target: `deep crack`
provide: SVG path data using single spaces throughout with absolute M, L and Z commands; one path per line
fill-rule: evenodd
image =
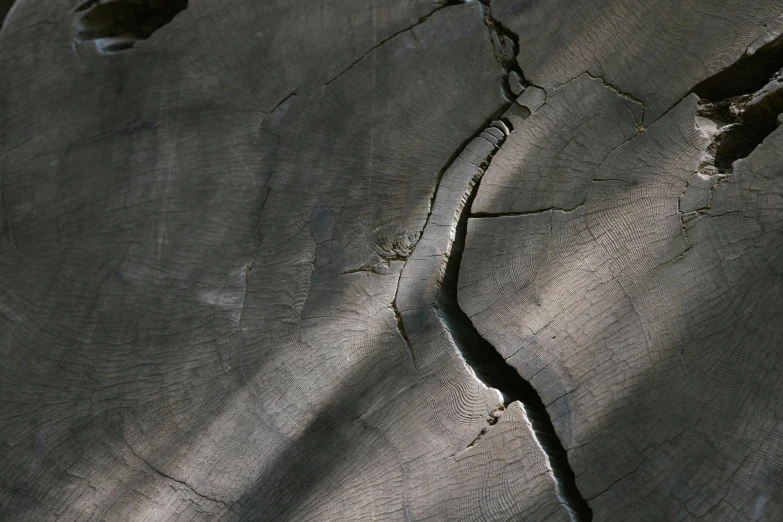
M 486 385 L 497 389 L 503 394 L 505 407 L 514 401 L 521 401 L 534 430 L 534 435 L 548 459 L 555 478 L 558 496 L 567 510 L 572 521 L 592 521 L 592 510 L 577 489 L 574 473 L 568 462 L 567 453 L 557 435 L 546 408 L 537 392 L 477 330 L 457 302 L 457 286 L 459 269 L 464 248 L 467 225 L 471 206 L 480 185 L 480 178 L 468 190 L 465 205 L 458 218 L 456 238 L 452 245 L 443 285 L 438 294 L 438 307 L 456 345 L 466 362 L 474 371 L 478 379 Z
M 759 49 L 752 55 L 743 55 L 738 61 L 695 86 L 692 91 L 702 99 L 697 116 L 697 124 L 704 135 L 711 140 L 704 159 L 699 166 L 699 172 L 707 176 L 718 174 L 732 174 L 734 162 L 750 155 L 760 143 L 780 125 L 780 116 L 783 110 L 783 35 Z
M 481 382 L 500 391 L 504 399 L 504 408 L 514 401 L 521 401 L 533 428 L 534 436 L 551 467 L 556 485 L 556 493 L 572 521 L 592 521 L 592 511 L 577 488 L 574 474 L 568 462 L 567 453 L 557 435 L 546 408 L 537 392 L 478 331 L 458 304 L 457 295 L 458 276 L 472 204 L 485 171 L 512 129 L 510 123 L 504 120 L 492 122 L 456 153 L 448 165 L 439 175 L 424 228 L 403 269 L 392 306 L 401 334 L 413 356 L 414 349 L 404 332 L 404 315 L 426 307 L 433 307 L 463 358 Z M 519 49 L 517 37 L 508 31 L 493 17 L 488 0 L 482 0 L 482 11 L 496 58 L 505 71 L 502 90 L 507 102 L 495 116 L 507 111 L 515 97 L 509 81 L 512 74 L 524 87 L 528 86 L 516 60 Z M 438 238 L 447 222 L 449 226 L 449 240 L 437 263 L 432 263 L 416 256 L 416 248 L 424 239 Z M 495 410 L 490 415 L 490 420 L 470 445 L 476 445 L 503 410 Z M 398 303 L 401 284 L 416 285 L 406 289 L 404 307 Z M 454 178 L 465 183 L 464 191 L 455 194 Z M 436 288 L 433 298 L 427 297 L 431 284 Z M 448 178 L 449 189 L 443 195 L 442 186 Z M 404 278 L 407 269 L 417 277 Z M 431 232 L 432 224 L 441 231 Z
M 696 85 L 691 91 L 703 99 L 714 102 L 753 92 L 762 88 L 776 72 L 783 68 L 783 35 L 779 35 L 775 39 L 759 48 L 752 54 L 744 54 L 734 63 Z

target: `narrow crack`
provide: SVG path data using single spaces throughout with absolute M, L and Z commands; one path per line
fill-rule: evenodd
M 646 111 L 646 106 L 643 100 L 621 89 L 613 83 L 608 81 L 605 77 L 598 75 L 593 75 L 588 71 L 584 71 L 578 75 L 562 83 L 555 85 L 553 88 L 557 90 L 585 75 L 591 79 L 601 81 L 603 86 L 611 90 L 620 97 L 638 105 L 640 109 L 640 117 L 637 122 L 635 114 L 633 116 L 635 121 L 636 121 L 637 135 L 645 130 L 644 123 L 644 119 Z
M 688 251 L 693 247 L 688 236 L 684 218 L 684 214 L 681 209 L 682 200 L 689 185 L 690 179 L 686 184 L 681 195 L 678 200 L 678 206 L 677 213 L 679 217 L 682 232 L 687 244 L 687 248 L 681 253 L 679 257 L 681 257 Z
M 171 476 L 163 472 L 155 466 L 154 466 L 146 459 L 136 452 L 136 451 L 128 442 L 122 434 L 118 434 L 123 442 L 135 457 L 140 460 L 156 473 L 165 478 L 180 484 L 199 497 L 211 502 L 218 504 L 224 507 L 228 507 L 226 503 L 222 501 L 200 493 L 186 482 Z
M 365 421 L 360 415 L 357 419 L 365 428 L 376 433 L 390 446 L 394 449 L 397 454 L 401 468 L 403 472 L 404 507 L 405 519 L 408 522 L 412 521 L 409 511 L 408 475 L 408 470 L 405 464 L 402 454 L 397 446 L 393 444 L 389 438 L 379 429 Z
M 638 472 L 641 468 L 644 463 L 644 458 L 634 469 L 626 473 L 620 477 L 616 479 L 611 483 L 604 489 L 597 493 L 591 496 L 588 500 L 592 500 L 608 492 L 617 484 L 628 477 Z
M 256 238 L 256 247 L 254 251 L 253 257 L 250 263 L 246 265 L 245 269 L 244 288 L 239 317 L 237 323 L 237 327 L 241 327 L 242 321 L 244 314 L 246 301 L 248 293 L 248 285 L 250 275 L 254 268 L 261 245 L 262 232 L 261 231 L 261 221 L 263 214 L 263 210 L 266 203 L 271 192 L 271 188 L 266 192 L 259 206 L 258 215 L 255 226 Z
M 298 95 L 298 93 L 294 90 L 283 98 L 277 103 L 268 111 L 267 116 L 271 115 L 284 104 L 290 99 Z
M 390 306 L 394 314 L 396 322 L 396 327 L 399 334 L 405 343 L 408 350 L 411 356 L 413 363 L 415 369 L 416 367 L 416 363 L 415 354 L 411 343 L 409 338 L 406 333 L 402 317 L 396 304 L 396 295 L 394 300 L 393 300 Z M 399 283 L 398 285 L 398 291 L 399 289 Z
M 434 9 L 422 17 L 414 24 L 396 32 L 383 39 L 368 49 L 360 56 L 352 62 L 340 72 L 326 81 L 322 86 L 325 87 L 332 83 L 349 71 L 357 64 L 367 57 L 372 52 L 399 35 L 409 31 L 425 22 L 436 12 L 449 7 L 465 3 L 465 0 L 448 0 L 441 3 Z
M 571 208 L 550 207 L 546 208 L 527 211 L 511 212 L 479 212 L 470 214 L 470 218 L 482 219 L 483 218 L 512 217 L 542 214 L 554 211 L 559 211 L 567 213 L 572 212 L 584 206 L 585 202 L 584 201 Z
M 14 249 L 14 250 L 18 250 L 18 245 L 15 238 L 13 231 L 12 223 L 11 219 L 12 219 L 11 213 L 8 204 L 5 192 L 5 188 L 2 183 L 3 179 L 0 174 L 0 204 L 2 204 L 4 210 L 4 214 L 8 236 Z
M 480 431 L 478 435 L 467 447 L 468 448 L 475 446 L 482 437 L 488 432 L 490 427 L 495 425 L 499 419 L 505 411 L 507 405 L 503 405 L 498 407 L 489 414 L 487 421 L 487 425 Z
M 590 186 L 594 183 L 610 182 L 621 183 L 630 183 L 626 180 L 613 178 L 593 178 L 588 184 L 581 202 L 574 206 L 569 208 L 557 207 L 550 207 L 539 209 L 519 211 L 497 212 L 478 212 L 470 214 L 470 218 L 475 219 L 522 216 L 542 214 L 554 211 L 558 211 L 566 213 L 574 212 L 582 207 L 586 204 L 587 196 Z

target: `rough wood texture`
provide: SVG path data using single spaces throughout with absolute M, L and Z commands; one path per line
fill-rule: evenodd
M 0 520 L 18 521 L 276 520 L 775 521 L 783 519 L 783 375 L 783 242 L 783 88 L 783 4 L 771 0 L 750 2 L 506 0 L 460 1 L 270 1 L 20 0 L 0 3 L 0 138 Z

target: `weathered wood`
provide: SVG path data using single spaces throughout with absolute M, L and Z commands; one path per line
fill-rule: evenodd
M 293 1 L 18 0 L 0 5 L 0 133 L 0 520 L 528 520 L 779 520 L 783 517 L 781 403 L 783 177 L 780 133 L 783 7 L 779 2 L 608 1 Z

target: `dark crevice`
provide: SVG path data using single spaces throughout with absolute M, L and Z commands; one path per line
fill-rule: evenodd
M 514 104 L 515 97 L 508 98 L 511 91 L 509 84 L 509 74 L 513 71 L 525 88 L 532 85 L 524 79 L 524 75 L 516 59 L 519 52 L 519 39 L 517 35 L 505 29 L 492 15 L 489 0 L 481 0 L 483 22 L 487 25 L 495 59 L 502 65 L 505 72 L 501 88 L 506 102 L 491 116 L 484 123 L 481 127 L 482 130 L 466 139 L 455 151 L 438 173 L 434 190 L 430 200 L 429 207 L 430 211 L 425 221 L 425 228 L 429 221 L 434 204 L 443 176 L 473 139 L 480 136 L 484 129 L 493 126 L 493 122 L 501 122 L 507 127 L 503 133 L 507 135 L 514 128 L 509 119 L 503 116 Z M 440 9 L 453 5 L 463 3 L 463 1 L 448 1 L 441 3 Z M 529 111 L 525 117 L 531 115 Z M 505 45 L 497 42 L 506 42 Z M 485 160 L 491 160 L 491 156 Z
M 705 101 L 701 103 L 698 115 L 712 121 L 716 127 L 713 139 L 707 150 L 715 170 L 704 174 L 717 173 L 724 174 L 732 172 L 733 161 L 749 156 L 762 141 L 780 125 L 779 116 L 783 111 L 783 84 L 778 80 L 773 80 L 773 84 L 769 85 L 770 89 L 714 102 Z M 706 166 L 710 166 L 709 160 Z
M 489 0 L 480 0 L 484 22 L 489 31 L 492 48 L 495 58 L 502 67 L 505 72 L 501 89 L 507 102 L 513 102 L 523 90 L 531 85 L 526 79 L 518 63 L 517 58 L 520 49 L 518 35 L 506 29 L 498 20 L 494 18 Z
M 753 92 L 760 89 L 767 83 L 774 73 L 783 67 L 783 34 L 758 49 L 754 54 L 745 54 L 733 64 L 701 82 L 691 90 L 701 98 L 713 102 Z
M 706 157 L 698 169 L 703 175 L 732 174 L 732 164 L 737 160 L 749 156 L 762 141 L 780 125 L 779 116 L 783 111 L 783 77 L 779 74 L 783 66 L 783 35 L 761 47 L 752 55 L 746 54 L 730 66 L 698 84 L 692 91 L 701 98 L 698 115 L 714 123 L 714 128 L 708 129 L 702 126 L 702 130 L 712 141 L 708 147 Z
M 436 179 L 435 187 L 429 203 L 429 211 L 423 227 L 414 242 L 406 252 L 398 254 L 397 260 L 407 261 L 409 255 L 415 248 L 430 220 L 439 189 L 445 173 L 465 150 L 469 143 L 477 137 L 481 137 L 481 133 L 487 128 L 494 126 L 492 122 L 499 122 L 507 128 L 501 130 L 505 137 L 512 128 L 511 123 L 503 115 L 513 103 L 507 97 L 504 104 L 491 116 L 485 122 L 478 133 L 466 139 L 455 151 L 438 173 Z M 403 320 L 396 303 L 400 282 L 399 280 L 394 298 L 391 304 L 391 308 L 394 313 L 398 332 L 404 341 L 411 355 L 415 367 L 415 356 L 412 345 L 405 331 Z M 369 50 L 342 72 L 327 82 L 326 86 L 335 80 L 363 58 L 371 51 L 397 35 L 410 29 L 410 27 L 387 38 Z M 436 11 L 450 6 L 464 3 L 460 1 L 448 1 L 440 3 L 439 7 L 420 20 L 416 25 L 421 24 Z M 490 30 L 490 39 L 494 33 L 493 27 L 488 21 L 493 19 L 487 15 L 488 5 L 482 2 L 482 14 Z M 484 162 L 477 166 L 482 172 L 488 165 L 489 161 L 501 144 L 499 144 L 489 157 L 483 158 Z M 508 71 L 513 69 L 509 68 L 503 80 L 503 86 L 504 98 L 508 86 Z M 513 48 L 513 52 L 518 52 L 518 45 Z M 519 77 L 524 78 L 520 69 Z M 388 268 L 388 259 L 385 264 Z M 495 27 L 501 27 L 498 23 Z M 449 277 L 447 271 L 445 277 Z M 493 43 L 493 53 L 495 48 Z
M 361 272 L 367 268 L 373 272 L 379 273 L 378 269 L 382 266 L 388 269 L 392 260 L 406 262 L 416 247 L 430 221 L 439 189 L 444 175 L 470 143 L 477 137 L 481 136 L 483 129 L 492 126 L 493 122 L 500 122 L 501 127 L 506 125 L 507 129 L 500 129 L 505 138 L 511 127 L 507 122 L 498 119 L 498 115 L 504 113 L 510 104 L 506 102 L 482 127 L 482 131 L 464 141 L 456 150 L 448 160 L 445 166 L 438 172 L 434 189 L 429 204 L 429 211 L 422 228 L 419 232 L 412 245 L 404 251 L 380 252 L 387 255 L 382 257 L 381 262 L 374 265 L 360 267 Z M 415 369 L 416 365 L 415 354 L 411 342 L 406 333 L 402 316 L 397 305 L 397 298 L 402 281 L 401 276 L 397 284 L 394 298 L 390 305 L 395 317 L 397 330 L 410 353 Z M 483 158 L 483 163 L 477 166 L 477 170 L 483 172 L 491 157 Z M 499 148 L 499 143 L 495 149 Z M 376 244 L 382 250 L 381 246 Z
M 11 8 L 15 2 L 15 0 L 0 0 L 0 27 L 2 27 L 6 17 L 8 14 Z
M 138 41 L 147 39 L 156 31 L 170 22 L 179 13 L 187 8 L 189 0 L 109 0 L 102 2 L 98 0 L 89 0 L 76 8 L 75 13 L 83 13 L 79 20 L 75 41 L 79 43 L 93 42 L 101 53 L 113 53 L 132 48 Z
M 464 249 L 467 225 L 471 206 L 480 185 L 480 179 L 471 188 L 457 223 L 457 232 L 446 267 L 443 283 L 438 294 L 438 309 L 465 361 L 485 385 L 498 389 L 503 394 L 505 407 L 515 400 L 521 402 L 532 425 L 537 439 L 550 462 L 556 481 L 558 494 L 573 521 L 592 521 L 592 510 L 581 495 L 576 485 L 575 476 L 568 462 L 567 453 L 557 435 L 546 408 L 537 392 L 476 329 L 471 320 L 460 307 L 457 300 L 458 275 Z
M 466 139 L 455 151 L 445 164 L 445 165 L 437 174 L 435 188 L 429 202 L 429 212 L 425 222 L 425 227 L 429 222 L 439 188 L 445 173 L 462 153 L 473 139 L 481 135 L 481 131 L 479 133 Z M 498 111 L 485 121 L 481 128 L 482 130 L 492 126 L 493 122 L 499 121 L 503 123 L 509 131 L 514 129 L 512 125 L 507 118 L 501 117 L 512 104 L 506 101 Z

